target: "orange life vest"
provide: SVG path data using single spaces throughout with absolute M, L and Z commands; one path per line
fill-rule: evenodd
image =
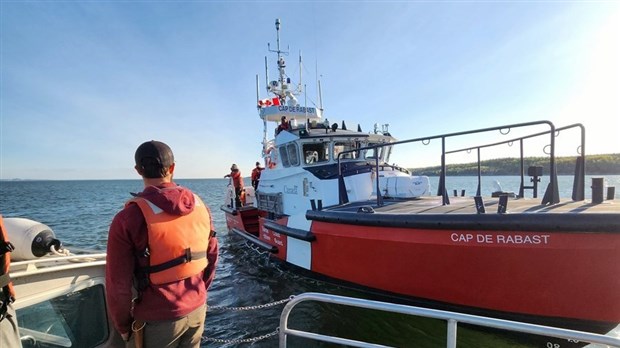
M 144 216 L 148 231 L 148 248 L 149 266 L 139 269 L 138 273 L 148 273 L 149 281 L 154 284 L 163 284 L 184 279 L 200 273 L 207 267 L 208 262 L 206 258 L 210 234 L 211 218 L 208 210 L 200 198 L 194 194 L 195 200 L 195 208 L 190 214 L 182 216 L 172 215 L 167 213 L 146 199 L 137 197 L 129 201 L 127 205 L 133 202 L 139 206 Z
M 8 304 L 14 301 L 15 295 L 12 282 L 9 275 L 10 257 L 9 253 L 15 249 L 9 241 L 3 221 L 2 215 L 0 215 L 0 319 L 1 321 L 6 313 Z

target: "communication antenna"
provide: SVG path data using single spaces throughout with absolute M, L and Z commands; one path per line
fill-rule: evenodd
M 319 102 L 319 108 L 321 111 L 322 113 L 323 109 L 322 96 L 321 88 L 321 84 L 320 80 L 318 80 L 318 84 Z
M 267 56 L 265 56 L 265 84 L 267 91 L 268 93 L 269 91 L 269 86 L 268 69 Z
M 283 100 L 285 96 L 284 90 L 287 88 L 287 82 L 285 78 L 285 70 L 286 64 L 283 56 L 288 56 L 289 52 L 289 46 L 286 51 L 281 50 L 280 45 L 280 25 L 281 23 L 279 19 L 276 19 L 275 23 L 276 27 L 277 38 L 276 45 L 276 50 L 272 50 L 268 42 L 268 51 L 272 52 L 277 53 L 278 58 L 277 62 L 279 74 L 278 83 L 279 87 L 278 89 L 272 81 L 271 86 L 268 86 L 268 90 L 279 96 Z

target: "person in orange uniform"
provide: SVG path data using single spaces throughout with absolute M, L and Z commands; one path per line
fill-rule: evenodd
M 158 141 L 149 141 L 140 145 L 135 152 L 135 170 L 143 178 L 144 190 L 136 194 L 113 219 L 108 235 L 106 273 L 106 296 L 109 313 L 115 328 L 130 347 L 200 347 L 206 313 L 207 291 L 214 278 L 218 255 L 218 245 L 209 208 L 192 191 L 173 182 L 175 166 L 173 153 L 168 145 Z
M 242 207 L 242 202 L 241 198 L 243 187 L 244 187 L 243 178 L 236 164 L 232 164 L 231 168 L 231 173 L 224 176 L 225 178 L 227 177 L 231 178 L 235 191 L 235 203 L 237 208 Z
M 15 299 L 15 295 L 11 280 L 9 276 L 10 256 L 10 252 L 14 250 L 13 245 L 9 242 L 5 227 L 4 227 L 2 215 L 0 215 L 0 347 L 22 347 L 16 318 L 15 311 L 12 306 L 12 303 Z
M 286 116 L 282 116 L 281 118 L 281 122 L 276 129 L 276 135 L 278 135 L 281 131 L 285 130 L 289 130 L 290 128 L 289 124 L 286 118 Z
M 261 167 L 260 166 L 260 162 L 256 162 L 256 166 L 252 171 L 251 176 L 252 186 L 253 186 L 256 191 L 257 189 L 261 174 L 261 171 L 265 169 Z

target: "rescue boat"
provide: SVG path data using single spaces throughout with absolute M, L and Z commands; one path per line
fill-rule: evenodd
M 265 164 L 257 190 L 245 187 L 246 199 L 242 206 L 235 206 L 232 190 L 222 206 L 229 231 L 270 253 L 273 259 L 310 275 L 367 290 L 374 293 L 429 307 L 605 334 L 617 329 L 620 319 L 620 209 L 611 196 L 605 200 L 602 181 L 593 182 L 592 199 L 585 199 L 585 128 L 580 123 L 559 127 L 545 120 L 398 140 L 392 137 L 386 125 L 369 133 L 347 129 L 345 124 L 331 123 L 324 117 L 322 105 L 300 105 L 297 98 L 305 93 L 301 83 L 294 85 L 285 72 L 284 52 L 280 48 L 280 21 L 276 20 L 277 44 L 277 58 L 278 78 L 265 86 L 270 97 L 258 101 L 258 115 L 264 126 L 262 153 Z M 520 143 L 521 183 L 518 193 L 498 191 L 487 197 L 481 195 L 480 149 L 508 144 Z M 388 163 L 391 152 L 411 143 L 427 144 L 432 140 L 442 143 L 438 161 L 441 169 L 438 186 L 431 192 L 429 177 L 412 175 L 408 169 Z M 446 185 L 446 156 L 461 151 L 478 151 L 477 193 L 472 196 L 449 194 Z M 525 196 L 532 187 L 526 185 L 523 143 L 531 139 L 547 141 L 549 183 L 542 198 Z M 579 134 L 571 199 L 560 199 L 555 161 L 555 137 L 574 130 Z M 271 138 L 271 131 L 285 116 L 289 126 Z M 475 135 L 476 142 L 463 147 L 456 139 Z M 532 182 L 542 174 L 539 166 L 527 169 Z M 497 142 L 498 133 L 505 137 Z

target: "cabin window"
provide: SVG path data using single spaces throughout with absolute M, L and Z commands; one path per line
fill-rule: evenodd
M 289 143 L 287 146 L 288 158 L 291 166 L 299 166 L 300 164 L 298 153 L 298 147 L 296 143 Z
M 357 146 L 357 142 L 353 141 L 338 141 L 334 143 L 334 158 L 336 159 L 338 158 L 338 154 L 345 151 L 354 150 L 358 148 Z M 359 156 L 359 151 L 355 152 L 352 152 L 343 154 L 340 158 L 343 159 L 357 159 Z
M 377 153 L 381 163 L 383 159 L 382 153 L 384 148 L 382 147 L 378 147 L 380 148 L 369 149 L 366 151 L 365 158 L 367 159 L 371 159 L 373 160 L 377 158 Z M 366 146 L 370 146 L 377 145 L 379 144 L 369 144 Z
M 286 146 L 282 146 L 278 148 L 280 156 L 280 159 L 284 167 L 289 167 L 290 165 L 289 158 L 288 160 L 288 155 L 287 151 Z
M 98 346 L 107 341 L 109 336 L 109 331 L 103 285 L 97 285 L 78 291 L 74 292 L 26 307 L 16 311 L 21 341 L 24 348 L 35 348 L 80 347 L 88 348 Z
M 289 143 L 279 147 L 279 151 L 281 160 L 284 167 L 299 166 L 298 147 L 296 143 Z
M 307 143 L 303 145 L 304 164 L 314 164 L 329 161 L 329 143 Z

